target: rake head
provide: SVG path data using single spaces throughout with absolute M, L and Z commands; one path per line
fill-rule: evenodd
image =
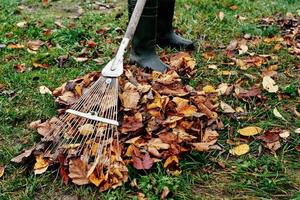
M 117 120 L 118 102 L 118 82 L 117 78 L 112 78 L 100 77 L 98 81 L 79 99 L 77 103 L 72 106 L 63 116 L 58 119 L 53 128 L 50 135 L 44 140 L 51 143 L 45 151 L 44 156 L 55 160 L 57 156 L 62 153 L 67 155 L 67 157 L 80 157 L 85 163 L 93 163 L 89 173 L 92 173 L 92 168 L 99 164 L 109 166 L 111 154 L 119 154 L 118 146 L 119 148 L 117 129 L 118 124 Z

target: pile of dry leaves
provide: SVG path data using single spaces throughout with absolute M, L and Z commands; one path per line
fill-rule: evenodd
M 126 165 L 130 164 L 139 170 L 150 169 L 156 162 L 163 161 L 163 165 L 170 174 L 180 174 L 179 161 L 181 154 L 189 152 L 193 149 L 197 151 L 207 151 L 211 149 L 222 149 L 216 143 L 219 136 L 217 131 L 224 127 L 217 114 L 218 102 L 218 96 L 225 93 L 228 87 L 221 86 L 218 90 L 209 85 L 201 90 L 195 90 L 188 86 L 183 85 L 180 76 L 190 77 L 194 76 L 196 63 L 188 53 L 180 53 L 166 57 L 172 69 L 165 74 L 157 72 L 148 72 L 134 66 L 126 66 L 124 75 L 119 78 L 120 87 L 119 98 L 121 103 L 119 115 L 123 120 L 118 130 L 121 146 L 114 140 L 109 166 L 93 166 L 86 162 L 84 151 L 79 157 L 72 157 L 71 152 L 80 146 L 76 144 L 69 144 L 67 153 L 56 155 L 55 161 L 44 152 L 51 146 L 51 141 L 46 140 L 51 132 L 55 127 L 65 109 L 74 104 L 99 77 L 100 73 L 94 72 L 66 83 L 52 92 L 56 98 L 56 102 L 63 107 L 59 110 L 60 115 L 44 122 L 40 120 L 31 123 L 29 127 L 36 129 L 38 133 L 44 137 L 41 143 L 13 159 L 16 163 L 29 162 L 35 159 L 34 170 L 36 174 L 44 173 L 50 165 L 59 165 L 59 171 L 66 185 L 70 178 L 73 183 L 80 185 L 92 183 L 102 191 L 119 186 L 128 179 L 128 175 Z M 90 147 L 96 151 L 96 147 Z
M 97 162 L 96 166 L 88 162 L 87 151 L 94 155 L 99 146 L 90 145 L 89 140 L 85 140 L 85 144 L 69 144 L 64 153 L 60 153 L 54 157 L 45 153 L 53 143 L 48 139 L 52 129 L 57 128 L 57 124 L 66 109 L 73 105 L 100 76 L 99 72 L 94 72 L 66 83 L 53 91 L 48 91 L 44 88 L 40 88 L 45 93 L 52 93 L 60 107 L 58 116 L 43 122 L 41 120 L 30 123 L 30 127 L 37 130 L 39 134 L 43 136 L 42 142 L 13 159 L 12 161 L 19 163 L 23 162 L 34 163 L 34 170 L 37 175 L 43 173 L 51 166 L 57 166 L 65 184 L 68 184 L 69 180 L 78 185 L 93 184 L 98 187 L 100 191 L 118 187 L 128 180 L 128 174 L 127 165 L 131 165 L 138 170 L 148 170 L 157 162 L 161 162 L 169 174 L 176 175 L 181 173 L 179 162 L 181 156 L 194 150 L 201 152 L 212 150 L 222 150 L 221 146 L 217 144 L 220 130 L 223 129 L 223 124 L 219 117 L 220 112 L 239 118 L 244 111 L 241 107 L 234 108 L 219 99 L 220 96 L 234 95 L 238 99 L 247 101 L 251 98 L 263 99 L 261 93 L 262 85 L 255 85 L 249 89 L 244 89 L 240 83 L 230 85 L 223 83 L 216 87 L 209 85 L 195 89 L 182 83 L 182 79 L 191 79 L 195 74 L 196 61 L 188 54 L 182 52 L 162 58 L 172 67 L 164 74 L 157 72 L 150 72 L 134 66 L 126 66 L 124 74 L 119 78 L 120 88 L 119 94 L 120 106 L 118 114 L 121 119 L 121 124 L 118 128 L 119 144 L 116 139 L 111 142 L 112 146 L 110 154 L 106 154 L 106 159 L 110 162 Z M 253 140 L 251 136 L 257 135 L 263 131 L 260 127 L 251 126 L 238 130 L 242 138 L 239 142 L 230 141 L 226 142 L 234 147 L 229 152 L 236 156 L 248 153 L 250 149 L 248 143 Z M 265 142 L 265 147 L 274 152 L 280 147 L 280 139 L 287 136 L 280 130 L 271 130 L 266 132 L 258 138 Z M 87 127 L 81 137 L 91 137 L 95 129 Z M 80 156 L 74 156 L 78 148 L 84 148 Z

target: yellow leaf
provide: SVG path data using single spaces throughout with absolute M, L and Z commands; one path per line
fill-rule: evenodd
M 82 90 L 80 85 L 76 85 L 75 88 L 76 93 L 80 96 L 82 96 Z
M 260 127 L 252 126 L 248 126 L 250 127 L 246 127 L 238 130 L 238 134 L 239 133 L 244 136 L 251 136 L 261 133 L 262 129 Z
M 40 174 L 44 173 L 47 169 L 49 165 L 48 161 L 44 160 L 43 155 L 39 155 L 37 156 L 36 157 L 36 162 L 34 166 L 34 173 L 36 174 Z
M 101 180 L 101 178 L 97 178 L 94 174 L 93 172 L 89 177 L 90 178 L 88 178 L 90 182 L 94 184 L 95 186 L 99 187 L 99 185 L 103 182 L 104 178 L 104 176 Z
M 173 163 L 174 163 L 178 164 L 179 162 L 178 158 L 176 158 L 178 157 L 174 155 L 169 157 L 168 158 L 165 162 L 163 166 L 165 168 L 166 168 Z
M 79 128 L 79 131 L 81 135 L 89 135 L 94 133 L 94 126 L 91 124 L 86 124 L 82 126 Z
M 237 156 L 243 155 L 249 152 L 250 150 L 250 148 L 248 144 L 244 144 L 237 146 L 230 150 L 230 153 Z
M 216 90 L 212 85 L 208 85 L 204 87 L 203 90 L 205 93 L 215 93 L 216 91 Z
M 5 167 L 4 166 L 0 166 L 0 178 L 4 175 Z

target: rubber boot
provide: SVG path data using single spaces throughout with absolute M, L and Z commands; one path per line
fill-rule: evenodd
M 179 36 L 175 33 L 172 25 L 174 14 L 175 4 L 175 0 L 159 0 L 158 7 L 158 24 L 157 43 L 160 47 L 164 47 L 168 46 L 179 50 L 181 49 L 192 50 L 194 49 L 194 45 L 192 41 L 190 40 L 185 39 Z
M 155 51 L 156 43 L 157 21 L 157 16 L 158 0 L 147 0 L 145 7 L 135 33 L 134 37 L 132 41 L 132 45 L 130 59 L 130 64 L 137 64 L 145 68 L 150 68 L 156 71 L 165 72 L 169 66 L 162 62 L 158 56 Z M 130 18 L 136 4 L 137 0 L 128 0 L 128 6 L 129 16 Z

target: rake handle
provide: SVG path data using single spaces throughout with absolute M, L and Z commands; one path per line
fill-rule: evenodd
M 137 0 L 137 2 L 131 17 L 129 23 L 124 37 L 130 40 L 133 38 L 135 32 L 140 19 L 144 8 L 147 0 Z
M 133 37 L 137 27 L 143 11 L 147 0 L 137 0 L 137 2 L 131 17 L 125 34 L 123 39 L 121 43 L 115 58 L 111 66 L 110 70 L 113 71 L 117 70 L 118 67 L 117 63 L 123 63 L 123 56 L 129 44 Z

